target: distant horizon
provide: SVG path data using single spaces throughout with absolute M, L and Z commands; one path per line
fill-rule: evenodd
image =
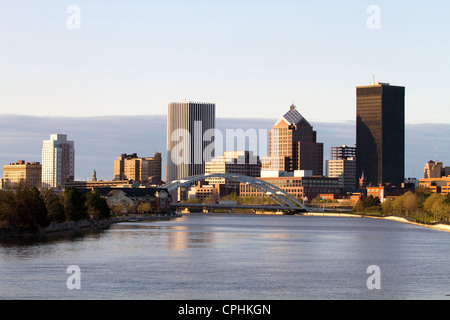
M 31 114 L 9 113 L 0 113 L 0 117 L 3 116 L 16 116 L 25 117 L 48 118 L 77 119 L 90 118 L 99 118 L 122 117 L 141 117 L 145 116 L 156 117 L 167 117 L 167 114 L 144 114 L 146 113 L 138 114 L 107 114 L 103 115 L 83 116 L 61 115 L 35 115 Z M 272 117 L 234 117 L 230 116 L 224 117 L 216 117 L 216 119 L 224 119 L 257 120 L 266 121 L 273 120 L 277 121 L 283 115 L 279 115 L 281 116 L 270 118 Z M 311 120 L 305 116 L 308 122 L 323 123 L 342 123 L 356 121 L 356 117 L 353 119 L 327 120 Z M 405 120 L 405 124 L 412 125 L 450 125 L 450 123 L 444 122 L 406 122 Z
M 52 134 L 60 132 L 68 135 L 68 140 L 75 140 L 75 159 L 76 163 L 75 176 L 76 180 L 89 180 L 95 168 L 98 180 L 113 180 L 113 162 L 122 153 L 136 153 L 140 156 L 151 156 L 156 152 L 161 152 L 163 159 L 163 178 L 166 158 L 166 128 L 165 115 L 75 117 L 71 116 L 60 116 L 0 115 L 0 166 L 21 160 L 30 161 L 41 161 L 42 141 L 47 139 Z M 422 178 L 425 163 L 435 159 L 435 146 L 437 150 L 437 160 L 446 163 L 450 163 L 450 151 L 446 146 L 450 145 L 450 124 L 410 124 L 406 123 L 406 138 L 405 177 Z M 356 123 L 352 121 L 318 122 L 310 120 L 305 116 L 317 132 L 317 142 L 324 142 L 324 161 L 328 159 L 330 147 L 344 145 L 352 146 L 356 144 Z M 216 117 L 216 128 L 223 130 L 237 128 L 271 129 L 273 125 L 283 114 L 284 109 L 279 112 L 279 116 L 271 119 L 255 118 L 228 118 Z

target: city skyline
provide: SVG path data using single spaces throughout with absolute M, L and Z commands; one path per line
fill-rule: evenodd
M 48 138 L 48 128 L 60 128 L 71 136 L 71 139 L 77 142 L 76 180 L 90 180 L 95 168 L 99 180 L 109 180 L 113 178 L 114 168 L 113 163 L 119 153 L 136 153 L 146 155 L 160 151 L 165 164 L 166 132 L 166 116 L 94 117 L 90 118 L 82 117 L 44 117 L 16 116 L 0 117 L 0 161 L 2 165 L 22 160 L 33 162 L 41 159 L 42 140 Z M 450 125 L 406 124 L 406 161 L 405 168 L 407 177 L 422 177 L 424 164 L 430 160 L 438 160 L 447 163 L 450 158 L 450 152 L 444 147 L 450 143 Z M 331 123 L 317 122 L 313 123 L 318 133 L 318 138 L 324 142 L 324 161 L 328 158 L 330 148 L 336 146 L 344 144 L 351 146 L 355 145 L 355 134 L 356 126 L 355 121 Z M 219 130 L 223 131 L 228 128 L 257 129 L 269 129 L 277 119 L 268 120 L 262 119 L 238 119 L 218 118 L 216 125 Z M 25 129 L 17 127 L 16 123 L 22 123 Z M 142 132 L 144 126 L 148 127 L 148 131 Z M 138 135 L 142 139 L 135 139 Z
M 348 121 L 354 119 L 354 92 L 349 88 L 372 81 L 374 75 L 377 81 L 403 84 L 408 89 L 406 123 L 450 123 L 447 108 L 450 94 L 446 88 L 446 68 L 449 64 L 450 45 L 444 41 L 449 24 L 446 14 L 450 9 L 449 1 L 436 1 L 432 7 L 425 2 L 392 3 L 387 1 L 337 3 L 329 1 L 317 3 L 301 3 L 297 1 L 265 2 L 217 2 L 195 1 L 187 3 L 90 2 L 82 0 L 72 5 L 30 1 L 2 3 L 0 13 L 0 33 L 4 45 L 0 57 L 2 72 L 0 79 L 1 113 L 44 116 L 162 115 L 167 102 L 185 99 L 213 102 L 222 107 L 217 114 L 218 118 L 246 117 L 251 119 L 255 114 L 264 119 L 272 118 L 271 109 L 287 99 L 299 105 L 311 121 Z M 422 113 L 424 107 L 430 112 Z M 328 95 L 322 94 L 325 87 Z

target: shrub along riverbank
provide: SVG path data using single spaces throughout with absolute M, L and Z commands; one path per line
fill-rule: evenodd
M 110 218 L 111 214 L 110 209 L 105 199 L 101 197 L 99 192 L 95 190 L 91 191 L 85 195 L 73 187 L 65 189 L 62 194 L 57 194 L 51 189 L 40 192 L 37 188 L 28 188 L 20 184 L 14 191 L 0 191 L 0 228 L 21 229 L 31 231 L 47 227 L 52 224 L 56 224 L 66 222 L 74 222 L 84 220 L 100 220 Z
M 359 200 L 352 212 L 363 214 L 379 216 L 395 216 L 402 217 L 410 221 L 423 224 L 449 224 L 450 220 L 450 195 L 443 195 L 429 192 L 427 188 L 419 187 L 413 192 L 408 192 L 401 196 L 396 198 L 388 198 L 381 204 L 379 199 L 372 196 L 367 197 L 363 200 Z

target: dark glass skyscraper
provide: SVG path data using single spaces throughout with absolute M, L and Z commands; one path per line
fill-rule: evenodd
M 400 186 L 404 182 L 405 160 L 405 87 L 395 86 L 384 83 L 374 83 L 367 86 L 358 86 L 356 90 L 357 101 L 356 150 L 357 172 L 357 179 L 364 173 L 368 185 L 376 186 L 380 184 L 385 184 L 389 183 L 396 186 Z

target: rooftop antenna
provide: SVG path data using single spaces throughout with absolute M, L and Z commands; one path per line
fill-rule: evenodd
M 437 146 L 435 141 L 435 163 L 437 163 Z

